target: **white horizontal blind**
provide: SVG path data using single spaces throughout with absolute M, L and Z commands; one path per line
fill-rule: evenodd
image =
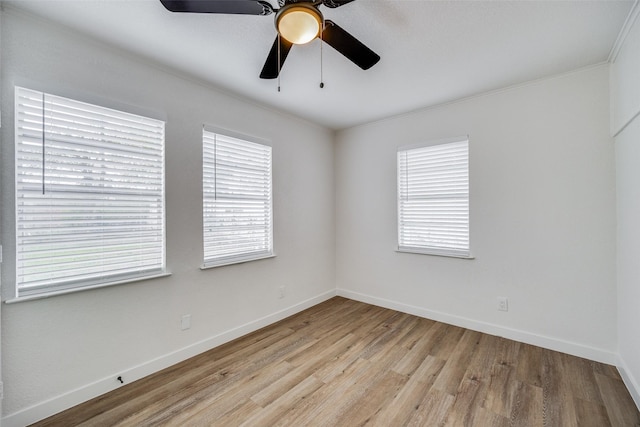
M 256 143 L 204 130 L 203 135 L 203 212 L 204 266 L 211 266 L 238 262 L 265 257 L 272 255 L 272 151 L 270 146 Z
M 468 139 L 409 149 L 398 150 L 398 230 L 399 250 L 429 253 L 439 255 L 466 257 L 470 256 L 469 238 L 469 186 Z
M 16 86 L 16 163 L 17 297 L 124 281 L 128 278 L 151 275 L 163 272 L 165 267 L 164 146 L 164 122 L 22 88 Z

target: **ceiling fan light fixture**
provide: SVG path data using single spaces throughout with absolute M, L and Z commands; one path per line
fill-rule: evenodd
M 284 38 L 291 43 L 296 44 L 305 44 L 313 40 L 319 35 L 323 20 L 321 12 L 315 6 L 304 4 L 291 4 L 280 9 L 275 18 L 277 32 Z

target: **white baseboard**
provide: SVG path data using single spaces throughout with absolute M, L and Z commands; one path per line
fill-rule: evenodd
M 640 384 L 637 379 L 633 377 L 627 365 L 620 355 L 618 359 L 617 367 L 619 372 L 637 407 L 640 412 Z
M 113 379 L 120 375 L 128 383 L 135 381 L 228 342 L 281 320 L 336 296 L 335 290 L 330 290 L 317 296 L 301 302 L 274 313 L 255 320 L 178 350 L 112 375 L 19 411 L 8 415 L 1 420 L 2 427 L 21 427 L 31 424 L 117 388 L 122 385 Z
M 485 333 L 506 338 L 525 343 L 607 364 L 616 365 L 619 360 L 616 353 L 576 343 L 498 325 L 427 309 L 381 298 L 344 289 L 337 289 L 337 295 L 343 297 L 402 312 Z

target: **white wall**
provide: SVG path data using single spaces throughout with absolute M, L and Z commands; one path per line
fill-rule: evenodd
M 121 374 L 127 382 L 335 295 L 334 234 L 333 132 L 178 77 L 141 60 L 20 14 L 8 8 L 2 16 L 2 77 L 3 105 L 2 150 L 2 242 L 5 249 L 2 282 L 6 287 L 15 281 L 13 159 L 13 138 L 13 88 L 16 84 L 107 106 L 151 112 L 166 119 L 167 259 L 171 277 L 27 302 L 2 305 L 2 357 L 5 396 L 4 411 L 6 425 L 23 425 L 118 386 L 116 376 Z M 274 235 L 277 258 L 201 271 L 202 253 L 201 220 L 201 130 L 204 123 L 268 139 L 273 143 Z M 192 314 L 192 329 L 180 331 L 181 315 Z M 286 285 L 286 297 L 278 300 L 278 286 Z
M 618 329 L 621 372 L 636 403 L 640 408 L 640 270 L 638 259 L 640 252 L 640 194 L 639 190 L 640 176 L 640 20 L 637 18 L 640 7 L 636 4 L 636 19 L 627 36 L 611 68 L 612 131 L 615 136 L 617 197 L 617 238 L 618 316 Z
M 3 215 L 2 192 L 2 186 L 3 178 L 1 173 L 0 176 L 0 236 L 2 236 L 2 219 Z M 1 320 L 2 304 L 0 304 L 0 385 L 3 377 L 2 374 L 1 363 L 2 359 L 1 344 L 1 326 L 2 322 Z M 2 9 L 0 6 L 0 45 L 1 47 L 2 21 Z M 3 138 L 0 132 L 0 159 L 2 159 L 3 143 Z M 2 420 L 1 416 L 2 412 L 2 406 L 3 396 L 0 396 L 0 427 L 2 424 Z M 0 258 L 0 291 L 2 287 L 2 261 Z M 2 68 L 2 51 L 0 48 L 0 71 Z M 2 95 L 2 88 L 0 83 L 0 105 L 1 105 Z M 2 243 L 1 238 L 0 239 L 0 248 Z M 0 81 L 1 83 L 1 73 L 0 75 Z M 3 385 L 0 388 L 2 390 Z
M 346 296 L 610 363 L 616 361 L 615 212 L 614 150 L 609 131 L 608 67 L 604 65 L 338 132 L 336 150 L 336 260 L 338 293 Z M 396 252 L 396 148 L 401 145 L 468 134 L 470 139 L 471 249 L 477 259 L 467 260 Z M 497 296 L 509 297 L 509 312 L 497 312 Z

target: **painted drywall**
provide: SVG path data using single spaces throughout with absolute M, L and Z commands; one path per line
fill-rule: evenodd
M 640 69 L 640 26 L 638 22 L 640 14 L 640 6 L 636 3 L 629 16 L 629 20 L 621 33 L 624 38 L 611 66 L 611 124 L 612 134 L 616 135 L 637 116 L 640 111 Z
M 613 122 L 617 124 L 615 140 L 616 164 L 617 220 L 618 336 L 621 373 L 636 403 L 640 408 L 640 268 L 638 262 L 640 251 L 640 194 L 638 190 L 640 177 L 640 19 L 636 18 L 611 68 L 612 91 L 611 98 L 613 114 Z
M 126 380 L 190 354 L 268 323 L 335 294 L 334 246 L 333 133 L 325 128 L 265 108 L 177 76 L 144 61 L 7 8 L 2 17 L 2 45 L 3 123 L 13 123 L 13 86 L 19 85 L 107 106 L 158 116 L 166 120 L 166 175 L 167 261 L 170 277 L 2 306 L 2 335 L 4 391 L 4 413 L 6 425 L 20 425 L 62 409 L 59 405 L 73 405 L 108 387 L 117 388 L 116 375 L 123 373 Z M 274 226 L 275 258 L 200 271 L 202 261 L 201 200 L 201 135 L 203 123 L 270 140 L 273 147 Z M 14 284 L 15 256 L 13 170 L 13 145 L 4 143 L 2 162 L 2 242 L 4 247 L 3 284 Z M 183 314 L 192 315 L 191 329 L 182 332 L 179 326 Z M 13 126 L 2 126 L 2 141 L 13 141 Z M 278 299 L 278 287 L 286 286 L 285 298 Z
M 436 319 L 607 362 L 615 361 L 616 337 L 615 234 L 615 181 L 613 144 L 609 132 L 608 66 L 604 65 L 377 122 L 338 132 L 336 148 L 336 271 L 338 294 L 419 314 Z M 396 252 L 396 151 L 399 146 L 461 135 L 470 135 L 470 226 L 471 250 L 476 259 L 470 260 Z M 509 312 L 497 311 L 497 296 L 509 297 Z
M 636 118 L 626 129 L 615 138 L 616 154 L 618 237 L 617 249 L 618 263 L 618 321 L 619 353 L 622 367 L 626 376 L 625 381 L 637 404 L 640 408 L 640 269 L 638 265 L 638 255 L 640 251 L 640 195 L 638 191 L 638 184 L 640 180 L 640 119 Z
M 2 234 L 2 219 L 3 215 L 2 190 L 1 191 L 3 179 L 1 172 L 0 175 L 0 237 Z M 2 363 L 1 331 L 2 322 L 1 318 L 2 306 L 0 302 L 0 384 L 2 381 Z M 0 292 L 2 288 L 2 243 L 0 238 Z M 0 6 L 0 46 L 2 46 L 1 33 L 2 35 L 2 16 L 3 12 Z M 0 159 L 2 159 L 3 143 L 3 138 L 0 131 Z M 2 81 L 1 68 L 2 70 L 2 51 L 0 48 L 0 82 Z M 0 398 L 0 427 L 2 426 L 2 398 Z M 0 105 L 1 105 L 2 95 L 2 86 L 0 83 Z M 0 115 L 0 128 L 1 126 L 1 113 Z M 2 384 L 0 390 L 4 389 Z

